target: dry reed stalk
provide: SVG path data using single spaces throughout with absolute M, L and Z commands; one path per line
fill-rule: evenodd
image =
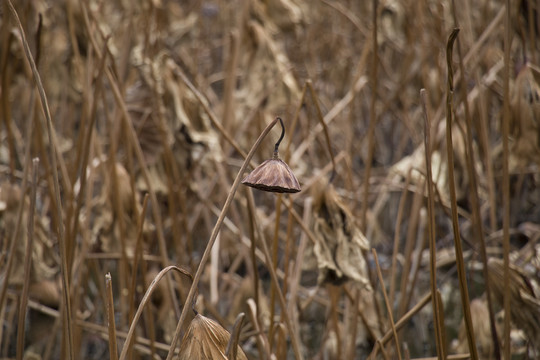
M 282 290 L 284 294 L 287 294 L 289 289 L 289 278 L 293 274 L 289 271 L 294 265 L 292 262 L 292 258 L 294 255 L 295 247 L 295 243 L 292 232 L 293 231 L 294 219 L 291 213 L 288 213 L 287 219 L 287 223 L 285 243 L 285 247 L 284 262 L 283 260 L 284 267 L 283 271 L 284 275 L 283 284 L 283 288 Z
M 375 129 L 377 124 L 377 120 L 376 106 L 378 79 L 377 75 L 379 58 L 378 50 L 377 31 L 378 0 L 372 0 L 372 42 L 373 46 L 372 53 L 372 67 L 370 75 L 370 82 L 372 91 L 371 97 L 369 123 L 367 135 L 368 145 L 368 152 L 365 162 L 362 205 L 360 228 L 366 234 L 367 226 L 367 213 L 369 202 L 369 188 L 372 164 L 375 148 Z
M 303 358 L 300 348 L 300 342 L 292 322 L 290 314 L 288 314 L 286 303 L 282 292 L 279 286 L 279 281 L 276 273 L 276 269 L 272 266 L 272 261 L 265 237 L 257 222 L 255 228 L 257 231 L 259 240 L 262 245 L 263 252 L 265 261 L 270 274 L 273 285 L 275 287 L 277 296 L 280 303 L 281 309 L 284 316 L 285 323 L 288 329 L 294 353 L 296 359 L 302 360 Z M 248 206 L 252 207 L 252 212 L 255 213 L 255 204 L 251 190 L 248 194 Z
M 276 198 L 275 212 L 276 214 L 275 218 L 274 231 L 272 242 L 272 265 L 274 269 L 278 270 L 278 264 L 279 232 L 281 213 L 282 195 L 278 194 Z M 270 290 L 270 304 L 269 333 L 272 334 L 274 329 L 275 301 L 276 291 L 275 286 L 272 286 Z M 273 336 L 269 336 L 269 344 L 271 351 L 273 348 Z M 277 344 L 277 348 L 279 349 L 279 344 Z
M 27 223 L 27 239 L 25 259 L 24 270 L 24 280 L 20 300 L 19 313 L 17 331 L 17 360 L 22 360 L 23 358 L 25 337 L 25 320 L 27 312 L 28 294 L 30 283 L 30 274 L 31 270 L 34 245 L 34 217 L 36 210 L 37 174 L 39 169 L 39 159 L 35 157 L 32 161 L 31 182 L 31 189 L 30 204 Z M 22 193 L 24 198 L 25 191 L 23 189 Z M 8 279 L 3 280 L 8 284 Z
M 459 29 L 454 29 L 448 39 L 446 51 L 447 61 L 447 83 L 446 106 L 446 141 L 448 168 L 450 200 L 452 213 L 452 220 L 456 258 L 462 305 L 467 332 L 467 337 L 472 360 L 477 360 L 478 356 L 470 312 L 470 306 L 462 247 L 458 221 L 456 191 L 454 173 L 454 164 L 452 140 L 453 106 L 452 107 L 453 91 L 453 83 L 452 56 L 453 44 L 458 34 Z
M 509 166 L 509 143 L 508 138 L 509 134 L 510 112 L 510 58 L 511 38 L 510 34 L 511 24 L 511 19 L 510 0 L 506 0 L 505 2 L 504 41 L 504 61 L 503 106 L 503 114 L 501 130 L 502 134 L 503 152 L 502 197 L 503 215 L 503 261 L 504 277 L 503 275 L 504 284 L 510 284 L 510 238 L 509 234 L 510 220 L 510 189 Z M 510 359 L 511 351 L 510 342 L 511 320 L 510 316 L 505 316 L 504 320 L 503 341 L 504 346 L 503 351 L 504 359 Z M 511 295 L 508 291 L 504 293 L 503 307 L 506 314 L 511 314 Z
M 7 134 L 7 138 L 9 155 L 9 167 L 11 180 L 14 180 L 16 155 L 16 151 L 14 137 L 12 129 L 12 113 L 10 103 L 10 89 L 12 73 L 9 68 L 8 64 L 9 48 L 11 41 L 13 38 L 12 32 L 8 28 L 9 21 L 3 21 L 2 26 L 2 40 L 1 51 L 3 55 L 0 63 L 2 74 L 0 81 L 0 85 L 2 90 L 1 97 L 1 101 L 2 119 L 5 124 Z
M 439 359 L 444 359 L 446 353 L 442 333 L 444 327 L 444 323 L 441 318 L 444 313 L 437 296 L 438 291 L 437 287 L 436 244 L 435 201 L 433 191 L 434 184 L 433 183 L 431 159 L 432 158 L 431 127 L 430 119 L 427 112 L 425 89 L 421 89 L 420 92 L 423 109 L 424 125 L 424 144 L 425 154 L 426 182 L 428 193 L 427 201 L 428 205 L 428 224 L 429 234 L 430 286 L 432 298 L 433 313 L 433 317 L 435 332 L 435 340 L 437 353 Z
M 87 174 L 86 173 L 90 156 L 90 152 L 96 117 L 98 99 L 102 91 L 102 76 L 105 64 L 105 57 L 102 58 L 97 69 L 96 84 L 94 91 L 92 104 L 89 116 L 89 122 L 81 133 L 82 140 L 78 151 L 75 170 L 79 170 L 79 180 L 80 178 L 79 188 L 75 202 L 75 208 L 69 206 L 66 215 L 66 238 L 71 245 L 71 251 L 67 251 L 72 262 L 68 262 L 70 268 L 72 268 L 74 254 L 76 241 L 75 237 L 78 233 L 79 227 L 79 215 L 83 205 L 83 200 L 86 193 Z M 105 41 L 104 48 L 107 42 Z M 76 178 L 74 174 L 73 178 Z
M 493 308 L 491 297 L 491 293 L 487 267 L 487 259 L 486 245 L 480 210 L 480 201 L 478 193 L 478 175 L 475 169 L 476 160 L 474 155 L 473 144 L 473 129 L 472 120 L 469 108 L 466 73 L 465 72 L 463 55 L 461 49 L 461 42 L 459 38 L 457 40 L 457 50 L 459 61 L 459 69 L 462 75 L 460 81 L 462 92 L 462 100 L 466 124 L 466 164 L 469 182 L 469 197 L 471 202 L 473 231 L 475 237 L 479 243 L 481 258 L 483 265 L 483 274 L 488 305 L 490 326 L 495 350 L 494 355 L 496 359 L 500 359 L 500 349 L 495 320 L 495 314 Z M 456 0 L 452 0 L 452 10 L 454 21 L 454 27 L 459 28 L 458 19 L 456 12 Z M 464 7 L 469 7 L 466 3 Z
M 4 268 L 4 280 L 2 285 L 0 288 L 0 322 L 4 322 L 5 309 L 4 305 L 6 300 L 7 291 L 13 266 L 13 261 L 15 258 L 16 244 L 18 243 L 19 233 L 23 217 L 25 200 L 26 196 L 24 191 L 27 187 L 28 179 L 28 173 L 30 170 L 30 161 L 31 159 L 30 146 L 27 146 L 25 150 L 24 161 L 25 165 L 23 169 L 23 179 L 21 187 L 21 198 L 18 205 L 16 223 L 13 230 L 13 234 L 9 242 L 9 249 L 6 245 L 6 257 L 7 261 Z M 28 116 L 26 125 L 27 133 L 26 144 L 32 143 L 31 142 L 33 131 L 32 123 L 34 119 L 35 101 L 35 94 L 33 91 L 30 99 L 31 99 L 30 115 Z M 0 328 L 0 339 L 3 339 L 3 328 Z
M 129 306 L 128 313 L 128 323 L 131 323 L 133 319 L 135 308 L 135 304 L 137 272 L 139 268 L 139 263 L 142 259 L 142 244 L 144 221 L 146 215 L 148 199 L 148 194 L 144 195 L 142 208 L 140 214 L 137 214 L 137 237 L 133 259 L 132 269 L 131 276 L 131 282 L 128 291 Z
M 392 253 L 392 260 L 390 274 L 389 297 L 391 305 L 394 304 L 395 294 L 395 290 L 397 271 L 397 260 L 399 249 L 399 245 L 401 234 L 401 227 L 409 185 L 411 180 L 412 168 L 408 173 L 405 181 L 405 185 L 402 191 L 400 201 L 398 207 L 398 211 L 396 219 L 396 223 L 394 231 L 394 241 Z
M 255 227 L 254 222 L 254 217 L 255 215 L 252 211 L 251 207 L 248 207 L 249 234 L 250 244 L 250 258 L 251 262 L 254 292 L 255 314 L 258 314 L 261 309 L 259 299 L 259 276 L 257 268 L 256 249 Z M 250 190 L 246 187 L 246 197 L 248 196 L 247 194 Z
M 478 346 L 479 356 L 483 359 L 494 359 L 494 344 L 491 337 L 491 332 L 489 320 L 489 312 L 486 300 L 477 298 L 471 301 L 471 314 Z M 459 353 L 466 352 L 468 348 L 465 325 L 462 319 L 459 328 L 457 343 L 452 349 Z M 493 281 L 494 275 L 490 275 Z M 500 293 L 502 299 L 502 292 L 501 294 Z
M 112 285 L 112 279 L 110 273 L 106 273 L 105 280 L 107 291 L 107 313 L 108 329 L 109 355 L 111 360 L 118 360 L 116 327 L 115 323 L 114 304 Z
M 409 213 L 407 233 L 405 242 L 404 257 L 405 261 L 402 266 L 400 288 L 400 292 L 402 295 L 400 296 L 397 314 L 398 317 L 402 316 L 406 312 L 409 305 L 409 301 L 415 289 L 410 286 L 410 279 L 412 268 L 413 253 L 416 237 L 417 227 L 419 227 L 420 220 L 420 213 L 423 203 L 423 194 L 418 190 L 414 195 L 412 204 Z M 424 188 L 424 183 L 422 182 L 419 188 Z
M 381 271 L 377 254 L 376 250 L 372 247 L 372 252 L 375 261 L 377 273 L 378 278 L 381 285 L 381 290 L 383 294 L 384 299 L 387 310 L 390 323 L 390 327 L 392 331 L 394 337 L 395 343 L 398 359 L 402 359 L 399 341 L 395 324 L 393 319 L 392 308 L 388 298 L 384 283 L 384 279 Z
M 64 235 L 64 227 L 62 223 L 63 216 L 62 205 L 60 196 L 59 183 L 57 171 L 57 156 L 62 170 L 65 169 L 62 159 L 57 150 L 58 146 L 56 139 L 46 95 L 42 84 L 41 79 L 29 47 L 24 30 L 17 13 L 10 0 L 7 1 L 8 6 L 16 22 L 21 36 L 21 40 L 26 59 L 30 65 L 36 86 L 40 96 L 41 104 L 46 120 L 47 128 L 47 132 L 50 144 L 49 149 L 52 166 L 52 173 L 56 206 L 56 211 L 59 222 L 56 229 L 58 236 L 60 254 L 62 286 L 64 317 L 64 336 L 61 338 L 66 341 L 67 355 L 70 359 L 74 359 L 74 354 L 72 333 L 72 323 L 71 314 L 69 277 L 66 254 L 66 247 Z M 66 186 L 68 180 L 66 175 L 67 171 L 63 171 L 64 189 L 69 195 L 70 186 Z
M 108 134 L 110 143 L 108 154 L 108 158 L 105 167 L 107 172 L 110 176 L 110 184 L 111 188 L 110 195 L 112 202 L 112 216 L 117 219 L 115 223 L 118 227 L 119 231 L 118 239 L 120 243 L 120 249 L 121 257 L 118 264 L 119 268 L 118 270 L 119 286 L 122 289 L 127 288 L 128 280 L 128 272 L 126 234 L 127 234 L 126 224 L 124 220 L 125 216 L 124 208 L 120 195 L 120 191 L 124 189 L 120 187 L 120 176 L 118 167 L 117 156 L 118 145 L 124 132 L 122 129 L 122 121 L 118 121 L 116 113 L 111 121 L 112 127 Z M 120 325 L 127 325 L 127 313 L 129 305 L 126 306 L 126 297 L 122 296 L 119 300 L 120 308 Z

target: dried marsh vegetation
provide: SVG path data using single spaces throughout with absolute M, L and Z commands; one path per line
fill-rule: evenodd
M 9 359 L 405 359 L 414 358 L 531 359 L 539 357 L 540 117 L 539 11 L 537 1 L 375 1 L 236 0 L 232 1 L 4 1 L 0 8 L 0 356 Z

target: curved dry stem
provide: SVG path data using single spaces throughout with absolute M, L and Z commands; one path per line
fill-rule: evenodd
M 278 153 L 278 149 L 280 144 L 284 137 L 285 133 L 285 128 L 282 119 L 279 117 L 276 118 L 279 120 L 282 130 L 280 138 L 278 140 L 275 145 L 274 152 L 274 157 L 276 157 Z
M 125 359 L 131 345 L 136 327 L 138 321 L 146 304 L 148 303 L 152 294 L 156 288 L 158 283 L 168 272 L 173 270 L 185 275 L 189 277 L 193 280 L 193 278 L 191 274 L 185 270 L 177 266 L 171 265 L 161 270 L 156 276 L 148 288 L 139 306 L 131 324 L 121 353 L 119 359 L 124 360 Z M 183 313 L 186 308 L 192 308 L 189 306 L 184 306 Z
M 239 340 L 241 330 L 245 317 L 245 313 L 241 312 L 237 317 L 235 321 L 231 335 L 227 346 L 226 353 L 227 358 L 232 360 L 236 360 Z
M 219 217 L 217 220 L 196 272 L 194 277 L 193 282 L 186 299 L 185 303 L 188 304 L 192 303 L 194 298 L 198 283 L 208 260 L 213 246 L 234 196 L 239 185 L 243 174 L 248 166 L 251 159 L 260 145 L 262 141 L 278 121 L 276 117 L 263 131 L 247 155 L 238 173 L 230 190 Z M 184 306 L 182 310 L 172 342 L 166 359 L 171 360 L 180 337 L 181 329 L 182 325 L 186 318 L 187 314 L 187 306 Z

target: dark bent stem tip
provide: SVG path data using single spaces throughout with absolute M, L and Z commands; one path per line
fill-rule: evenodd
M 279 121 L 282 128 L 282 132 L 280 137 L 277 142 L 276 142 L 274 151 L 274 155 L 277 155 L 278 151 L 278 148 L 281 142 L 284 137 L 285 133 L 285 130 L 283 122 L 281 118 L 279 117 L 276 118 L 279 120 Z

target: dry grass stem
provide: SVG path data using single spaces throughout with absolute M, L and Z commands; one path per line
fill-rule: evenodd
M 472 360 L 478 359 L 478 357 L 472 324 L 470 309 L 469 296 L 465 271 L 465 266 L 463 258 L 463 253 L 458 223 L 456 190 L 454 174 L 453 145 L 452 139 L 453 107 L 453 75 L 452 62 L 453 44 L 458 35 L 459 29 L 454 29 L 448 38 L 447 49 L 447 77 L 446 118 L 446 142 L 448 163 L 449 191 L 451 200 L 452 220 L 456 258 L 460 288 L 462 304 L 467 332 L 467 337 Z
M 107 290 L 107 313 L 109 349 L 109 353 L 110 359 L 114 360 L 118 360 L 117 344 L 116 337 L 117 339 L 116 330 L 114 304 L 112 285 L 112 278 L 109 272 L 105 277 L 106 286 Z
M 72 336 L 73 332 L 72 328 L 70 292 L 69 271 L 67 264 L 66 245 L 64 235 L 64 226 L 62 223 L 63 215 L 62 204 L 60 194 L 57 166 L 58 147 L 47 99 L 40 76 L 29 47 L 24 30 L 17 13 L 10 0 L 6 0 L 11 13 L 17 24 L 21 37 L 22 44 L 26 58 L 30 65 L 35 83 L 40 97 L 42 109 L 45 116 L 49 143 L 49 156 L 52 166 L 52 172 L 54 191 L 56 206 L 55 210 L 57 215 L 58 224 L 56 229 L 59 241 L 62 282 L 63 305 L 64 313 L 63 321 L 64 325 L 64 335 L 63 337 L 66 341 L 67 354 L 69 359 L 74 359 L 73 339 Z M 67 172 L 63 171 L 63 178 L 67 184 Z M 66 186 L 66 191 L 69 191 L 70 186 Z

